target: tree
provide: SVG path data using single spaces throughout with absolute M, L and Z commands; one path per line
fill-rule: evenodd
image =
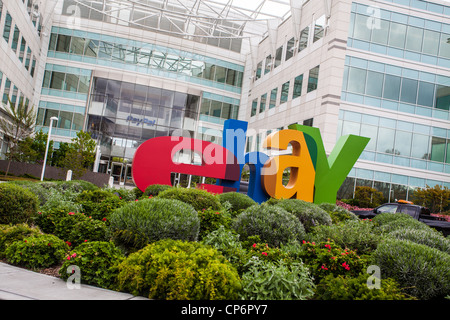
M 37 163 L 42 164 L 44 159 L 48 135 L 41 130 L 36 133 L 34 137 L 28 137 L 18 143 L 18 150 L 17 154 L 13 158 L 15 161 L 31 163 Z M 50 141 L 49 148 L 49 154 L 52 154 L 53 146 L 53 141 Z
M 96 154 L 96 143 L 91 137 L 90 133 L 82 131 L 79 131 L 76 137 L 72 139 L 72 143 L 68 145 L 68 148 L 62 161 L 62 166 L 67 169 L 72 171 L 73 175 L 75 179 L 79 178 L 85 173 L 87 168 L 88 168 L 94 163 Z
M 0 128 L 3 132 L 5 136 L 9 137 L 8 144 L 8 151 L 5 156 L 9 159 L 5 176 L 9 173 L 10 165 L 18 151 L 18 146 L 19 142 L 31 136 L 34 130 L 36 114 L 33 109 L 20 102 L 17 107 L 8 97 L 8 103 L 3 110 L 6 116 L 1 118 L 0 119 Z
M 426 188 L 419 188 L 415 190 L 413 195 L 415 203 L 429 208 L 432 213 L 437 213 L 442 212 L 446 210 L 450 203 L 450 189 L 446 187 L 442 188 L 439 184 L 432 188 L 427 185 Z

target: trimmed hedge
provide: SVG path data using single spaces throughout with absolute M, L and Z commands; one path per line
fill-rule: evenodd
M 217 196 L 222 205 L 226 204 L 224 203 L 229 203 L 231 207 L 230 210 L 232 211 L 233 215 L 236 215 L 242 211 L 253 205 L 257 204 L 254 200 L 247 195 L 236 192 L 225 192 L 227 193 L 218 194 Z
M 299 199 L 285 199 L 277 201 L 275 205 L 291 213 L 296 216 L 303 225 L 306 231 L 306 232 L 310 232 L 313 227 L 319 225 L 331 225 L 332 221 L 330 215 L 324 210 L 317 205 L 312 203 L 307 202 Z
M 17 224 L 29 222 L 33 216 L 37 213 L 38 205 L 38 198 L 31 192 L 19 186 L 12 184 L 2 183 L 0 186 L 0 224 Z
M 186 203 L 173 199 L 152 198 L 137 201 L 126 205 L 116 210 L 111 214 L 109 230 L 114 241 L 119 245 L 129 250 L 134 251 L 139 250 L 149 243 L 168 238 L 179 240 L 196 241 L 199 233 L 200 223 L 198 215 L 192 206 Z
M 198 211 L 210 208 L 218 211 L 222 209 L 222 206 L 218 198 L 212 194 L 204 190 L 197 189 L 175 188 L 171 188 L 161 192 L 158 195 L 159 198 L 168 199 L 172 199 L 179 200 L 183 202 L 191 205 L 194 209 Z
M 279 246 L 294 241 L 299 241 L 305 238 L 305 230 L 301 222 L 292 214 L 278 206 L 262 205 L 254 205 L 245 210 L 240 214 L 236 218 L 231 227 L 241 236 L 241 241 L 245 241 L 252 236 L 259 236 L 262 242 L 266 242 L 271 246 Z
M 383 278 L 394 278 L 406 292 L 420 299 L 425 299 L 442 298 L 450 294 L 450 255 L 434 248 L 412 242 L 408 240 L 387 239 L 378 245 L 377 249 L 373 254 L 374 263 L 381 268 Z

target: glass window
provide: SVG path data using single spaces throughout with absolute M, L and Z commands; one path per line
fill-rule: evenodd
M 221 117 L 222 103 L 223 102 L 217 101 L 212 100 L 211 103 L 211 116 L 218 117 L 220 118 Z
M 309 31 L 309 27 L 306 27 L 301 31 L 299 41 L 299 46 L 298 50 L 299 52 L 307 48 L 308 43 Z
M 219 83 L 224 83 L 226 79 L 226 68 L 219 66 L 215 66 L 215 74 L 214 81 L 221 82 Z
M 406 30 L 406 25 L 398 23 L 392 22 L 390 24 L 390 28 L 389 45 L 395 47 L 404 48 L 405 44 Z
M 379 152 L 386 153 L 394 153 L 394 142 L 395 130 L 391 129 L 385 128 L 380 127 L 378 131 L 377 147 L 377 151 Z
M 317 66 L 310 70 L 309 75 L 308 83 L 307 92 L 310 92 L 316 90 L 318 85 L 319 71 L 319 66 Z
M 49 45 L 49 51 L 55 51 L 57 42 L 58 35 L 54 33 L 52 33 L 50 38 Z
M 20 31 L 16 24 L 14 31 L 12 40 L 11 47 L 12 48 L 15 53 L 16 51 L 18 46 L 20 34 Z
M 372 31 L 372 42 L 378 43 L 381 44 L 386 45 L 388 41 L 389 29 L 389 21 L 383 20 L 379 20 L 380 24 L 380 28 L 373 28 Z
M 399 100 L 400 86 L 400 84 L 401 78 L 399 77 L 386 74 L 385 76 L 383 98 L 394 100 Z
M 395 141 L 395 153 L 393 154 L 409 157 L 411 152 L 412 134 L 411 132 L 397 131 L 396 130 Z
M 435 85 L 431 83 L 425 82 L 420 81 L 419 84 L 418 95 L 417 104 L 424 106 L 433 107 L 434 97 Z
M 437 85 L 436 88 L 436 108 L 449 111 L 450 109 L 450 87 L 448 86 Z
M 231 119 L 232 105 L 228 103 L 223 103 L 221 118 L 226 119 Z
M 72 130 L 76 130 L 78 131 L 83 129 L 84 125 L 84 115 L 82 114 L 74 113 L 73 115 Z
M 444 162 L 446 145 L 446 139 L 437 137 L 432 137 L 431 148 L 431 155 L 430 159 L 433 161 L 442 162 Z
M 202 101 L 200 113 L 201 114 L 205 115 L 209 115 L 210 114 L 210 110 L 211 100 L 207 99 L 202 99 Z
M 79 93 L 83 93 L 85 94 L 89 93 L 90 76 L 80 76 L 79 79 L 79 86 L 78 91 Z
M 71 53 L 79 55 L 83 55 L 85 47 L 86 39 L 77 37 L 72 37 L 70 52 Z
M 369 17 L 364 15 L 359 15 L 358 13 L 355 17 L 355 25 L 354 30 L 353 37 L 359 40 L 370 41 L 371 33 L 371 29 L 369 29 L 367 24 Z
M 286 102 L 287 102 L 288 98 L 290 82 L 289 80 L 282 85 L 281 90 L 280 104 Z
M 278 67 L 281 63 L 282 59 L 283 46 L 279 47 L 276 51 L 275 57 L 275 61 L 274 68 Z
M 262 61 L 260 61 L 257 65 L 256 75 L 256 79 L 254 80 L 258 80 L 261 76 L 262 70 Z
M 315 22 L 315 28 L 314 33 L 313 42 L 315 42 L 320 39 L 324 36 L 325 26 L 326 20 L 325 15 L 320 16 Z
M 56 47 L 56 51 L 69 53 L 70 49 L 71 37 L 69 36 L 63 35 L 59 35 Z
M 50 119 L 53 117 L 58 117 L 59 111 L 56 110 L 46 109 L 44 116 L 44 120 L 43 125 L 49 127 L 50 125 Z M 54 123 L 53 124 L 54 126 Z
M 424 30 L 423 42 L 422 51 L 423 53 L 432 55 L 437 56 L 439 47 L 440 32 L 437 32 L 429 30 Z
M 235 86 L 237 82 L 236 79 L 237 81 L 236 75 L 237 71 L 230 69 L 228 69 L 227 72 L 226 83 L 229 85 Z
M 377 209 L 377 213 L 396 213 L 398 206 L 399 205 L 393 204 L 387 204 L 382 206 Z
M 411 157 L 426 160 L 430 159 L 429 158 L 428 150 L 429 140 L 429 136 L 418 134 L 413 134 L 413 140 L 411 150 Z
M 72 123 L 72 119 L 73 115 L 71 112 L 61 111 L 60 110 L 58 124 L 58 128 L 65 129 L 71 129 Z
M 278 88 L 275 88 L 271 90 L 269 106 L 269 109 L 274 108 L 276 105 L 276 100 L 277 96 Z
M 256 115 L 257 111 L 258 101 L 258 99 L 254 99 L 252 102 L 251 115 L 252 116 Z
M 303 79 L 303 75 L 300 75 L 295 78 L 294 82 L 293 99 L 294 99 L 301 96 L 302 92 Z
M 441 33 L 441 38 L 439 52 L 439 56 L 442 57 L 450 59 L 450 34 Z
M 272 55 L 268 55 L 265 60 L 265 67 L 264 74 L 266 74 L 270 72 L 272 67 Z
M 12 23 L 12 19 L 11 15 L 7 12 L 5 20 L 5 23 L 3 31 L 3 37 L 8 44 L 9 42 L 9 40 L 11 31 Z
M 294 53 L 295 39 L 293 36 L 287 43 L 287 47 L 285 57 L 285 61 L 289 60 L 293 55 Z
M 380 97 L 382 96 L 382 92 L 384 79 L 384 74 L 376 72 L 371 71 L 367 71 L 367 82 L 365 90 L 365 94 L 373 96 Z
M 51 89 L 64 90 L 65 90 L 65 74 L 63 73 L 57 72 L 53 72 L 52 75 L 50 86 Z
M 363 94 L 365 89 L 366 77 L 367 71 L 362 69 L 351 67 L 349 70 L 349 74 L 348 81 L 347 90 L 351 92 Z
M 79 77 L 76 75 L 71 74 L 67 74 L 66 77 L 65 82 L 66 80 L 66 90 L 69 91 L 77 92 L 78 88 Z
M 46 109 L 40 108 L 38 110 L 36 121 L 36 125 L 39 126 L 43 124 L 44 117 Z
M 408 26 L 407 29 L 406 44 L 405 49 L 409 50 L 414 51 L 420 52 L 423 38 L 423 30 L 424 29 L 411 26 Z
M 400 100 L 403 102 L 415 104 L 416 102 L 417 92 L 418 82 L 419 81 L 410 79 L 404 78 L 402 80 L 401 96 Z
M 264 112 L 266 107 L 267 93 L 266 93 L 262 95 L 260 99 L 260 106 L 259 111 L 260 113 Z
M 365 149 L 365 150 L 370 151 L 376 151 L 377 139 L 378 131 L 378 127 L 376 126 L 369 125 L 365 124 L 361 124 L 361 130 L 360 135 L 365 137 L 370 138 L 370 140 L 367 145 Z
M 351 122 L 349 121 L 345 121 L 343 125 L 342 132 L 342 136 L 348 135 L 351 134 L 356 135 L 360 135 L 360 131 L 361 127 L 360 123 Z

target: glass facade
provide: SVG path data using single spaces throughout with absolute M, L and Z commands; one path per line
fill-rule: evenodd
M 339 118 L 338 129 L 338 137 L 349 134 L 353 134 L 368 137 L 371 139 L 361 156 L 360 159 L 401 166 L 438 172 L 450 173 L 450 129 L 440 127 L 426 126 L 421 124 L 368 115 L 360 113 L 341 110 Z
M 53 28 L 50 40 L 48 56 L 63 59 L 110 66 L 135 72 L 150 73 L 154 70 L 167 72 L 167 78 L 175 75 L 179 78 L 183 78 L 190 82 L 203 84 L 237 93 L 241 91 L 244 67 L 217 59 L 161 46 L 88 32 L 78 32 L 73 30 L 61 28 Z
M 356 3 L 353 3 L 352 8 L 350 27 L 348 42 L 348 46 L 372 52 L 443 67 L 450 68 L 450 44 L 448 40 L 450 37 L 450 24 L 441 23 L 435 20 L 429 20 L 382 9 L 378 9 L 376 16 L 373 7 Z
M 196 124 L 198 117 L 200 98 L 199 96 L 153 87 L 144 86 L 131 83 L 101 78 L 94 78 L 93 83 L 87 121 L 87 129 L 98 142 L 101 148 L 102 159 L 108 161 L 126 161 L 130 162 L 138 146 L 145 141 L 154 137 L 167 136 L 180 129 L 187 131 L 191 137 L 195 137 Z
M 407 68 L 402 68 L 394 65 L 384 64 L 359 58 L 347 56 L 344 77 L 342 99 L 346 101 L 364 104 L 375 107 L 446 120 L 450 118 L 450 77 L 443 76 L 429 73 Z

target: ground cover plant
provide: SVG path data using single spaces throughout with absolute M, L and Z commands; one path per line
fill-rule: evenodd
M 0 187 L 0 260 L 4 262 L 42 272 L 50 269 L 62 279 L 69 278 L 73 267 L 80 267 L 83 283 L 158 299 L 240 299 L 385 300 L 444 299 L 450 296 L 450 239 L 430 227 L 403 214 L 381 214 L 373 219 L 360 220 L 348 210 L 349 206 L 341 202 L 317 205 L 294 199 L 282 200 L 271 199 L 263 204 L 256 203 L 245 195 L 236 193 L 214 195 L 201 190 L 161 186 L 154 186 L 143 192 L 136 190 L 102 188 L 80 181 L 66 182 L 7 182 Z M 369 266 L 379 267 L 382 285 L 378 288 L 368 288 Z

